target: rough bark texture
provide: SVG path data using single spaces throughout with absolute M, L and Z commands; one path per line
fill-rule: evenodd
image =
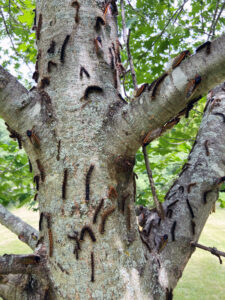
M 190 156 L 190 165 L 173 187 L 166 198 L 164 209 L 174 200 L 180 200 L 173 206 L 173 215 L 156 227 L 157 214 L 146 212 L 146 216 L 150 214 L 153 221 L 152 233 L 149 237 L 139 235 L 134 208 L 134 177 L 133 170 L 135 154 L 149 132 L 149 140 L 153 139 L 168 121 L 172 119 L 184 109 L 190 101 L 225 79 L 225 49 L 224 36 L 213 42 L 207 60 L 204 50 L 186 60 L 161 82 L 155 96 L 152 89 L 148 89 L 139 97 L 130 104 L 125 103 L 118 94 L 120 89 L 116 64 L 119 60 L 119 51 L 115 5 L 107 6 L 104 0 L 66 1 L 59 0 L 43 1 L 38 0 L 37 5 L 37 35 L 38 57 L 36 68 L 37 87 L 32 91 L 28 92 L 10 75 L 0 67 L 0 108 L 1 114 L 11 128 L 21 136 L 22 143 L 32 162 L 37 186 L 40 215 L 39 247 L 44 244 L 47 250 L 46 267 L 48 271 L 50 289 L 56 299 L 169 299 L 176 284 L 192 252 L 190 241 L 197 240 L 209 213 L 212 203 L 216 199 L 218 180 L 223 174 L 223 167 L 220 161 L 223 144 L 216 143 L 214 122 L 222 122 L 220 117 L 211 114 L 203 120 L 196 147 Z M 197 73 L 203 79 L 193 92 L 187 94 L 187 86 Z M 194 212 L 195 234 L 191 233 L 191 222 L 187 199 Z M 205 139 L 210 141 L 210 157 L 203 156 Z M 207 194 L 207 204 L 203 202 L 202 198 L 207 188 L 213 191 Z M 194 181 L 196 184 L 187 196 L 187 186 Z M 223 142 L 223 125 L 216 132 Z M 19 294 L 15 296 L 8 295 L 7 299 L 25 299 Z M 170 226 L 174 226 L 175 240 L 171 240 Z M 161 242 L 167 241 L 165 234 L 169 235 L 165 249 Z M 96 24 L 98 17 L 102 20 L 100 26 Z M 47 290 L 45 281 L 42 285 L 42 290 Z M 96 223 L 92 221 L 97 209 Z M 178 198 L 169 198 L 174 192 Z M 181 194 L 179 186 L 185 187 Z M 152 254 L 148 253 L 147 249 L 152 249 Z M 34 299 L 39 299 L 34 292 Z M 4 287 L 1 292 L 4 297 Z

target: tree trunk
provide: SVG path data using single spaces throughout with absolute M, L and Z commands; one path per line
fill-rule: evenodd
M 225 55 L 224 36 L 212 43 L 210 57 L 205 62 L 205 53 L 198 53 L 168 75 L 158 87 L 157 94 L 153 96 L 151 87 L 129 105 L 120 97 L 119 71 L 120 60 L 116 18 L 116 5 L 114 1 L 106 5 L 104 0 L 68 1 L 57 0 L 51 1 L 38 0 L 37 5 L 37 36 L 38 58 L 34 77 L 38 79 L 37 87 L 28 92 L 6 72 L 1 68 L 1 87 L 0 94 L 2 115 L 11 128 L 17 132 L 32 163 L 37 187 L 40 215 L 39 242 L 35 253 L 47 251 L 46 260 L 45 274 L 48 279 L 48 288 L 39 271 L 34 275 L 43 280 L 41 296 L 33 290 L 33 299 L 123 299 L 171 299 L 172 292 L 193 250 L 189 243 L 193 237 L 189 232 L 190 220 L 185 221 L 177 232 L 180 244 L 170 236 L 166 254 L 163 251 L 161 243 L 167 229 L 174 226 L 174 219 L 168 218 L 161 223 L 156 212 L 147 212 L 143 224 L 149 224 L 153 220 L 153 234 L 149 238 L 138 232 L 134 206 L 135 194 L 135 177 L 133 170 L 136 152 L 148 133 L 148 142 L 161 133 L 185 108 L 188 103 L 225 79 Z M 194 241 L 198 238 L 209 213 L 214 196 L 204 208 L 204 216 L 199 216 Z M 187 97 L 187 83 L 196 76 L 196 70 L 202 75 L 202 83 Z M 185 198 L 178 203 L 186 208 L 182 211 L 176 211 L 177 223 L 189 213 Z M 21 291 L 16 295 L 8 294 L 7 299 L 21 299 Z M 215 182 L 211 182 L 211 189 L 217 188 Z

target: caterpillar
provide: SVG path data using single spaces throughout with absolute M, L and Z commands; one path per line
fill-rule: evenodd
M 192 234 L 195 235 L 195 229 L 196 225 L 194 221 L 192 219 L 191 222 Z
M 175 241 L 175 230 L 177 222 L 175 220 L 172 226 L 171 231 L 172 241 Z
M 57 150 L 57 157 L 56 158 L 58 162 L 60 159 L 61 143 L 61 140 L 58 141 Z
M 52 71 L 52 67 L 55 67 L 56 69 L 57 65 L 55 62 L 51 61 L 48 62 L 47 71 L 50 73 Z
M 171 208 L 172 206 L 176 204 L 179 200 L 180 199 L 178 199 L 174 201 L 167 206 L 167 209 Z
M 130 205 L 127 205 L 127 209 L 126 222 L 128 231 L 132 230 L 131 229 L 131 210 Z
M 225 123 L 225 115 L 222 113 L 214 113 L 213 115 L 221 116 L 223 120 L 223 123 Z
M 64 63 L 65 61 L 65 50 L 67 45 L 70 38 L 70 35 L 67 35 L 63 43 L 60 54 L 60 59 L 61 63 Z
M 39 175 L 36 175 L 35 177 L 34 175 L 33 182 L 36 183 L 36 189 L 38 192 L 39 188 L 39 183 L 40 179 Z
M 206 54 L 209 55 L 211 50 L 211 43 L 212 42 L 208 41 L 206 42 L 201 45 L 196 49 L 196 53 L 200 51 L 201 50 L 206 47 Z
M 86 195 L 85 200 L 88 201 L 90 200 L 90 181 L 91 175 L 93 171 L 94 167 L 94 165 L 91 165 L 87 173 L 86 178 L 86 182 L 85 186 L 86 188 L 85 192 L 86 190 Z
M 39 231 L 43 230 L 42 229 L 42 223 L 44 215 L 44 214 L 45 213 L 41 212 L 39 222 Z
M 115 206 L 114 206 L 110 208 L 109 208 L 102 214 L 101 223 L 99 229 L 99 231 L 102 235 L 105 231 L 105 224 L 107 219 L 109 215 L 113 213 L 115 210 Z
M 102 198 L 100 202 L 95 211 L 93 218 L 93 224 L 96 224 L 98 216 L 99 213 L 101 209 L 104 204 L 104 199 Z
M 155 98 L 157 90 L 159 86 L 164 79 L 168 74 L 169 73 L 165 73 L 163 74 L 157 79 L 156 80 L 154 83 L 154 87 L 152 93 L 152 98 Z
M 62 188 L 62 199 L 65 200 L 66 198 L 66 189 L 67 183 L 68 173 L 68 169 L 64 169 L 63 181 Z
M 50 85 L 50 81 L 49 77 L 44 77 L 41 81 L 40 88 L 43 89 L 47 86 L 48 86 Z
M 198 183 L 190 183 L 187 188 L 187 192 L 190 193 L 191 192 L 191 188 L 197 184 Z
M 52 257 L 53 253 L 53 239 L 52 230 L 50 229 L 48 229 L 49 243 L 49 256 Z
M 83 77 L 83 73 L 88 77 L 86 78 L 90 78 L 90 76 L 87 70 L 82 66 L 80 69 L 80 76 L 81 80 Z
M 95 281 L 94 276 L 95 265 L 94 262 L 94 254 L 95 253 L 91 252 L 91 282 L 94 282 Z
M 50 45 L 49 50 L 48 48 L 47 53 L 52 54 L 56 53 L 55 52 L 55 48 L 56 44 L 54 40 L 53 40 Z
M 42 24 L 42 14 L 40 14 L 38 22 L 37 30 L 36 31 L 36 35 L 38 41 L 40 39 L 40 35 Z
M 83 99 L 86 99 L 84 100 L 88 99 L 89 94 L 95 92 L 103 93 L 103 89 L 101 87 L 93 85 L 94 86 L 90 86 L 86 88 Z
M 90 226 L 86 225 L 82 228 L 80 235 L 80 240 L 83 241 L 84 239 L 85 232 L 89 232 L 88 233 L 92 241 L 95 242 L 96 240 L 95 236 Z
M 196 217 L 194 215 L 194 213 L 190 203 L 188 199 L 186 199 L 186 202 L 189 210 L 192 218 Z
M 40 176 L 43 183 L 45 179 L 45 174 L 44 169 L 39 159 L 36 160 L 36 161 L 38 169 L 39 169 L 40 173 Z
M 32 169 L 33 171 L 32 166 L 32 165 L 30 160 L 28 156 L 29 168 L 29 170 L 32 174 Z

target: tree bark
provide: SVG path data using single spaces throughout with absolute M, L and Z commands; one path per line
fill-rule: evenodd
M 48 1 L 38 0 L 37 5 L 37 37 L 38 57 L 36 68 L 37 87 L 28 93 L 14 78 L 1 68 L 0 105 L 1 114 L 11 128 L 19 133 L 23 145 L 32 163 L 38 192 L 40 215 L 38 247 L 46 247 L 47 251 L 46 265 L 51 293 L 55 292 L 54 299 L 169 299 L 176 284 L 192 252 L 190 242 L 193 238 L 190 229 L 190 209 L 186 198 L 181 194 L 172 218 L 167 218 L 157 226 L 152 226 L 153 234 L 148 237 L 139 234 L 134 207 L 134 178 L 133 169 L 136 152 L 150 131 L 149 140 L 154 138 L 154 132 L 159 131 L 194 99 L 225 79 L 225 49 L 224 36 L 213 42 L 211 46 L 211 53 L 207 58 L 203 51 L 186 60 L 164 78 L 153 95 L 153 89 L 148 89 L 139 97 L 128 104 L 120 97 L 119 71 L 116 66 L 119 56 L 115 2 L 107 6 L 103 0 L 87 1 L 64 1 L 60 0 Z M 172 188 L 166 199 L 182 185 L 185 189 L 194 179 L 196 192 L 188 198 L 189 204 L 193 206 L 196 229 L 195 240 L 197 241 L 210 210 L 212 202 L 216 199 L 218 181 L 224 171 L 221 164 L 216 171 L 213 159 L 217 159 L 212 151 L 209 164 L 202 155 L 202 148 L 206 138 L 204 131 L 213 135 L 213 123 L 222 120 L 214 115 L 209 115 L 210 127 L 205 126 L 204 119 L 199 135 L 197 145 L 190 157 L 191 166 Z M 187 97 L 187 85 L 198 74 L 202 78 L 201 82 Z M 207 195 L 207 203 L 202 203 L 202 196 L 208 187 L 213 191 Z M 175 241 L 168 231 L 171 226 L 175 229 Z M 158 214 L 147 213 L 155 223 Z M 221 151 L 214 140 L 213 151 Z M 163 208 L 167 210 L 171 200 L 165 202 Z M 22 299 L 20 294 L 7 299 Z M 166 245 L 161 245 L 163 241 L 167 241 Z M 201 180 L 206 175 L 206 182 Z M 211 169 L 207 174 L 206 167 Z M 43 283 L 42 290 L 47 287 Z M 147 249 L 152 249 L 151 255 Z

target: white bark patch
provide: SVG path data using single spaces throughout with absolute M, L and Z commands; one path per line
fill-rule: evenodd
M 180 67 L 177 68 L 173 71 L 171 75 L 173 79 L 173 82 L 176 82 L 176 88 L 181 92 L 183 92 L 184 88 L 184 87 L 187 83 L 188 82 L 187 77 Z
M 161 267 L 159 271 L 159 279 L 160 285 L 166 288 L 167 286 L 168 288 L 169 282 L 168 278 L 168 274 L 167 270 L 163 267 Z

